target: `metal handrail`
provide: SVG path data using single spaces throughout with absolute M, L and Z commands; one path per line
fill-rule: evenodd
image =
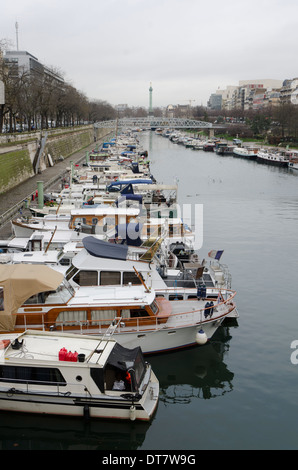
M 151 327 L 160 328 L 162 318 L 155 315 L 155 320 L 154 325 L 152 322 L 153 316 L 135 317 L 127 319 L 118 317 L 102 319 L 67 320 L 55 322 L 50 324 L 44 321 L 44 316 L 46 312 L 20 312 L 12 315 L 22 315 L 25 317 L 24 324 L 25 329 L 27 329 L 26 320 L 26 315 L 35 316 L 42 315 L 42 321 L 39 328 L 46 329 L 53 329 L 60 327 L 62 332 L 69 325 L 78 325 L 81 334 L 89 328 L 95 329 L 94 326 L 98 323 L 98 333 L 103 335 L 106 334 L 107 330 L 116 321 L 117 325 L 113 329 L 113 334 L 117 330 L 122 331 L 123 323 L 128 320 L 137 324 L 128 327 L 137 331 L 147 330 L 146 328 Z M 211 317 L 208 320 L 208 315 L 205 316 L 206 311 L 217 311 L 219 306 L 227 305 L 231 305 L 232 310 L 236 307 L 233 301 L 237 291 L 226 289 L 218 289 L 218 293 L 220 293 L 223 300 L 210 307 L 203 307 L 189 311 L 184 312 L 172 313 L 169 315 L 172 317 L 178 316 L 183 317 L 192 314 L 192 316 L 199 314 L 201 318 L 200 323 L 206 323 L 210 321 Z M 226 312 L 213 317 L 212 320 L 226 315 Z M 177 289 L 173 288 L 170 288 L 166 291 L 177 293 Z M 27 328 L 33 329 L 37 327 L 32 325 Z M 148 320 L 148 325 L 146 325 L 146 320 Z M 180 292 L 186 289 L 182 288 Z M 226 300 L 223 296 L 227 296 Z M 173 302 L 179 302 L 179 298 L 178 300 Z M 22 328 L 19 324 L 18 328 Z M 205 299 L 206 301 L 211 299 Z

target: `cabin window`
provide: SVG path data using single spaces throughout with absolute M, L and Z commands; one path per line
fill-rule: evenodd
M 76 226 L 80 224 L 86 224 L 86 218 L 84 217 L 77 217 L 76 219 L 75 217 L 73 224 L 74 222 L 74 226 Z
M 169 295 L 169 300 L 183 300 L 183 295 L 173 294 L 171 295 Z
M 0 311 L 3 311 L 4 309 L 4 290 L 1 286 L 0 291 Z
M 100 276 L 100 285 L 120 285 L 121 283 L 121 274 L 120 272 L 112 271 L 101 271 Z
M 103 223 L 105 227 L 105 231 L 114 228 L 116 224 L 115 216 L 108 216 L 104 218 Z
M 63 257 L 59 260 L 59 264 L 62 266 L 70 266 L 71 264 L 71 259 L 67 257 Z
M 158 311 L 158 306 L 155 301 L 153 301 L 150 306 L 151 309 L 154 314 L 156 314 Z
M 117 317 L 117 310 L 113 309 L 107 309 L 105 310 L 91 310 L 91 316 L 92 324 L 98 324 L 103 326 L 107 324 L 108 325 L 110 325 L 113 320 Z
M 26 383 L 30 382 L 32 384 L 46 385 L 53 386 L 66 386 L 66 382 L 59 369 L 55 368 L 29 367 L 4 365 L 0 367 L 0 381 L 5 382 Z
M 135 318 L 149 316 L 149 315 L 145 308 L 140 308 L 138 309 L 132 309 L 130 310 L 130 314 L 131 318 Z
M 35 294 L 29 298 L 25 301 L 24 300 L 24 305 L 31 305 L 43 303 L 45 302 L 45 292 L 43 292 Z
M 83 310 L 69 310 L 67 311 L 63 311 L 59 313 L 56 319 L 56 324 L 57 326 L 61 326 L 61 324 L 65 326 L 76 326 L 80 324 L 86 324 L 87 322 L 87 312 Z
M 98 284 L 98 272 L 96 271 L 81 271 L 81 270 L 77 272 L 73 278 L 74 282 L 81 286 L 97 286 Z
M 92 225 L 96 225 L 98 223 L 98 219 L 95 217 L 93 218 L 92 219 Z
M 67 270 L 67 271 L 65 276 L 68 282 L 78 271 L 78 269 L 76 267 L 72 266 Z
M 136 274 L 135 272 L 123 272 L 123 285 L 127 285 L 130 283 L 134 285 L 138 285 L 141 284 L 141 280 L 139 278 Z M 140 275 L 141 277 L 141 274 Z
M 128 309 L 122 309 L 120 314 L 121 318 L 126 319 L 130 317 L 130 310 Z

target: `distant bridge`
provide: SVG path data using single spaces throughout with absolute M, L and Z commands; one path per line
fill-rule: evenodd
M 117 120 L 113 120 L 96 122 L 94 126 L 98 128 L 111 128 L 116 129 L 116 127 L 121 128 L 127 128 L 154 129 L 158 128 L 181 129 L 213 129 L 221 127 L 219 126 L 214 126 L 212 123 L 190 119 L 178 118 L 169 118 L 149 116 L 148 117 L 134 118 L 122 118 Z

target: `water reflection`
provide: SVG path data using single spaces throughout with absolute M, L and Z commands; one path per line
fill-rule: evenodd
M 88 420 L 73 418 L 25 414 L 2 412 L 0 414 L 0 449 L 5 450 L 83 450 L 134 450 L 139 448 L 144 441 L 147 431 L 150 426 L 149 423 L 92 420 Z
M 154 357 L 150 358 L 150 362 L 159 380 L 160 386 L 160 401 L 167 404 L 172 403 L 189 403 L 193 397 L 204 399 L 209 399 L 218 397 L 233 390 L 232 384 L 234 375 L 223 361 L 225 355 L 229 350 L 231 337 L 230 332 L 230 328 L 221 326 L 217 331 L 210 342 L 203 346 L 173 353 L 163 357 Z
M 0 449 L 5 450 L 135 450 L 143 446 L 148 429 L 152 426 L 158 425 L 158 408 L 155 417 L 151 423 L 88 420 L 73 418 L 0 412 Z M 229 327 L 219 327 L 211 342 L 204 346 L 159 356 L 153 356 L 148 358 L 160 382 L 160 401 L 166 404 L 175 403 L 187 403 L 194 397 L 205 399 L 215 398 L 233 390 L 232 384 L 234 375 L 224 362 L 224 355 L 229 351 L 231 336 Z

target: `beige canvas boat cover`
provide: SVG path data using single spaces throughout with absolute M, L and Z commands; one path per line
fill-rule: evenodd
M 18 264 L 6 265 L 0 266 L 0 292 L 1 296 L 0 311 L 0 331 L 13 331 L 16 319 L 15 314 L 27 299 L 34 295 L 44 291 L 52 291 L 58 288 L 64 277 L 62 273 L 59 273 L 49 267 L 42 265 Z

